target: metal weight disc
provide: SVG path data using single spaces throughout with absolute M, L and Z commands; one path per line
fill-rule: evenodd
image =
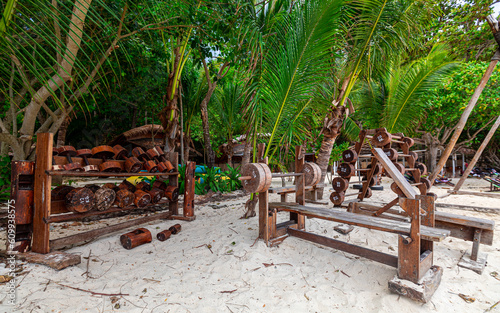
M 343 151 L 342 156 L 343 161 L 349 163 L 353 163 L 357 161 L 358 157 L 358 154 L 353 150 L 350 149 Z
M 344 202 L 345 196 L 344 192 L 332 192 L 330 196 L 330 199 L 333 204 L 337 206 L 341 205 Z
M 313 186 L 319 183 L 321 178 L 321 170 L 319 166 L 315 163 L 306 162 L 303 167 L 304 179 L 305 186 Z
M 376 146 L 377 147 L 382 147 L 390 143 L 392 139 L 392 135 L 386 131 L 380 131 L 376 133 L 375 133 L 371 140 L 372 145 Z
M 252 178 L 247 180 L 242 180 L 242 185 L 245 190 L 250 193 L 262 192 L 266 190 L 270 187 L 272 180 L 272 176 L 271 172 L 269 168 L 266 164 L 260 163 L 249 163 L 243 167 L 240 173 L 242 177 L 248 176 Z
M 426 189 L 430 189 L 432 186 L 431 181 L 427 178 L 424 177 L 420 179 L 420 182 L 423 183 L 424 183 L 424 185 L 428 188 Z
M 116 193 L 114 190 L 107 188 L 101 188 L 96 191 L 94 195 L 96 200 L 95 203 L 95 208 L 99 211 L 103 211 L 109 208 L 114 203 L 116 195 Z
M 348 189 L 349 184 L 348 180 L 345 179 L 341 177 L 335 177 L 332 182 L 332 186 L 335 191 L 338 192 L 343 192 Z
M 372 192 L 371 188 L 367 188 L 364 198 L 370 198 L 372 196 Z

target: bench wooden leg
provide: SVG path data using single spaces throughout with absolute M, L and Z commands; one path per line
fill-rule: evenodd
M 265 192 L 260 192 L 258 196 L 259 198 L 259 238 L 264 240 L 264 241 L 268 246 L 269 238 L 269 214 L 268 195 L 268 191 L 263 191 Z
M 479 255 L 479 250 L 482 234 L 482 229 L 475 228 L 474 230 L 472 250 L 470 254 L 467 252 L 464 254 L 458 264 L 458 266 L 469 269 L 481 275 L 486 265 L 487 259 L 487 254 Z
M 477 261 L 478 257 L 479 250 L 481 237 L 482 231 L 482 229 L 478 229 L 476 228 L 474 232 L 473 244 L 472 249 L 470 260 Z

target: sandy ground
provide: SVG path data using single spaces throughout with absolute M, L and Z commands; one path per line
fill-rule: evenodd
M 234 312 L 484 312 L 500 300 L 500 274 L 495 278 L 495 272 L 500 273 L 500 240 L 496 234 L 493 246 L 481 246 L 481 254 L 488 254 L 488 264 L 482 276 L 456 265 L 463 253 L 471 250 L 471 243 L 450 237 L 436 245 L 434 263 L 443 267 L 444 272 L 441 284 L 430 302 L 423 305 L 389 292 L 387 282 L 397 274 L 394 268 L 339 251 L 290 237 L 277 247 L 269 248 L 261 241 L 256 241 L 258 230 L 258 218 L 238 219 L 243 215 L 246 196 L 232 200 L 196 206 L 196 220 L 192 222 L 181 221 L 182 231 L 163 243 L 155 239 L 151 243 L 127 251 L 119 244 L 119 237 L 124 231 L 66 251 L 82 255 L 82 263 L 77 266 L 57 271 L 42 265 L 18 263 L 28 273 L 17 278 L 17 303 L 15 307 L 5 305 L 6 284 L 0 285 L 0 312 Z M 348 235 L 342 235 L 332 230 L 338 223 L 307 218 L 305 227 L 310 231 L 387 253 L 397 254 L 397 235 L 357 227 Z M 496 208 L 500 209 L 500 199 L 462 195 L 443 198 L 437 202 Z M 53 237 L 116 222 L 121 219 L 53 226 Z M 394 195 L 388 187 L 389 179 L 384 179 L 385 191 L 376 191 L 367 203 L 393 200 Z M 500 226 L 500 215 L 457 210 L 441 209 L 448 212 L 496 220 L 496 233 Z M 145 225 L 153 235 L 173 225 L 177 221 L 161 221 Z M 468 179 L 462 190 L 485 190 L 488 183 L 477 179 Z M 121 296 L 102 296 L 68 288 L 73 287 L 99 293 L 125 294 Z M 475 298 L 474 303 L 467 303 L 457 294 L 462 294 Z M 446 194 L 447 185 L 432 190 L 439 195 Z M 0 264 L 0 275 L 5 273 L 4 264 Z M 278 195 L 271 195 L 271 201 L 279 201 Z M 281 180 L 276 179 L 272 185 L 281 186 Z M 500 304 L 490 311 L 500 312 Z

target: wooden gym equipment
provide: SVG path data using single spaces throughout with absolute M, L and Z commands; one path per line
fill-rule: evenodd
M 186 176 L 183 212 L 179 215 L 178 202 L 178 191 L 177 152 L 169 155 L 171 164 L 175 167 L 175 171 L 170 173 L 141 173 L 140 176 L 169 176 L 168 185 L 163 182 L 157 184 L 168 190 L 170 197 L 164 198 L 156 203 L 151 203 L 152 194 L 141 190 L 137 198 L 129 189 L 121 189 L 113 184 L 106 184 L 102 187 L 92 185 L 87 188 L 75 188 L 67 186 L 61 186 L 51 191 L 52 176 L 99 177 L 130 177 L 138 174 L 118 172 L 125 168 L 126 160 L 109 160 L 116 154 L 110 146 L 100 146 L 91 150 L 92 158 L 87 158 L 88 152 L 84 153 L 85 157 L 70 157 L 55 155 L 53 147 L 53 134 L 47 133 L 40 133 L 37 138 L 36 155 L 36 163 L 30 166 L 35 169 L 31 182 L 34 201 L 30 204 L 30 199 L 15 181 L 17 174 L 24 182 L 24 170 L 18 169 L 13 164 L 13 184 L 11 196 L 16 199 L 23 197 L 28 201 L 28 205 L 23 205 L 21 200 L 16 203 L 16 217 L 24 219 L 18 223 L 31 232 L 32 224 L 32 251 L 43 254 L 69 246 L 94 239 L 129 227 L 161 219 L 173 219 L 191 221 L 195 219 L 194 212 L 194 177 L 195 163 L 190 161 L 186 167 Z M 75 234 L 71 236 L 50 240 L 50 224 L 55 223 L 81 219 L 87 217 L 142 208 L 147 208 L 152 206 L 168 206 L 168 210 L 147 216 L 134 219 L 118 224 Z M 92 172 L 84 171 L 80 172 L 60 170 L 64 166 L 71 163 L 83 167 L 91 165 L 99 167 L 100 172 Z M 25 239 L 19 241 L 28 242 L 28 234 Z M 27 169 L 29 173 L 29 164 Z

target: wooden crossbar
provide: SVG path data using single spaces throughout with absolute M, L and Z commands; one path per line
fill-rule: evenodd
M 384 168 L 391 176 L 394 181 L 400 188 L 408 199 L 416 199 L 417 194 L 410 184 L 389 159 L 382 149 L 378 148 L 374 148 L 372 151 L 374 155 L 382 164 Z

